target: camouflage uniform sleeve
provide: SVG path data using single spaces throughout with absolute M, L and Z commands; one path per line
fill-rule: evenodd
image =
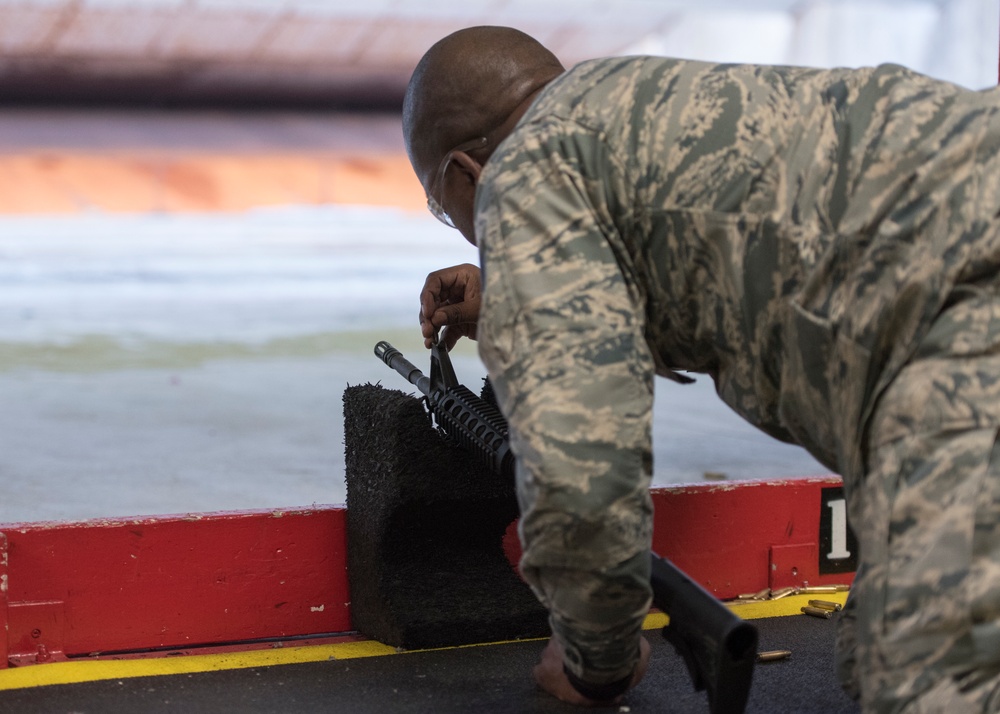
M 522 573 L 549 611 L 553 632 L 566 649 L 566 667 L 588 684 L 608 684 L 630 675 L 637 659 L 641 623 L 650 603 L 649 554 L 651 539 L 651 422 L 654 364 L 644 338 L 644 311 L 628 286 L 604 231 L 610 229 L 580 173 L 580 163 L 601 148 L 584 131 L 569 137 L 553 127 L 519 135 L 518 147 L 493 158 L 484 173 L 477 198 L 477 229 L 484 273 L 484 297 L 479 326 L 479 349 L 511 429 L 511 444 L 517 456 L 517 487 L 521 511 Z

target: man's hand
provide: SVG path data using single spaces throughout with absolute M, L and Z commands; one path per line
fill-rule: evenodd
M 564 702 L 584 706 L 605 706 L 610 702 L 592 700 L 579 693 L 569 681 L 563 668 L 563 648 L 554 637 L 550 637 L 548 644 L 542 654 L 540 661 L 533 670 L 534 678 L 541 688 Z M 644 676 L 648 665 L 651 649 L 646 637 L 640 637 L 640 658 L 629 687 L 631 689 L 638 685 Z
M 420 307 L 419 320 L 426 347 L 431 347 L 440 328 L 448 325 L 445 348 L 450 350 L 461 336 L 466 336 L 475 340 L 481 300 L 481 276 L 479 268 L 470 264 L 463 264 L 429 273 L 420 295 Z

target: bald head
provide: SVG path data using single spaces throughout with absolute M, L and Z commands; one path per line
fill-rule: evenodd
M 474 138 L 485 136 L 490 140 L 486 152 L 490 153 L 511 129 L 504 124 L 527 99 L 565 70 L 553 54 L 530 36 L 513 28 L 485 26 L 464 29 L 445 37 L 430 48 L 415 68 L 405 95 L 403 111 L 403 133 L 410 162 L 423 182 L 427 171 L 434 167 L 452 147 Z

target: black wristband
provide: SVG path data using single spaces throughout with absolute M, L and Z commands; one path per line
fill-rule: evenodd
M 572 673 L 564 663 L 564 671 L 569 681 L 575 690 L 586 698 L 597 701 L 612 701 L 627 690 L 632 680 L 632 673 L 619 680 L 598 685 L 585 682 Z

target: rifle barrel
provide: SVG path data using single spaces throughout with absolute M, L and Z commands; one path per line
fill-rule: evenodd
M 395 348 L 387 341 L 381 341 L 376 344 L 374 354 L 388 366 L 396 371 L 416 387 L 424 396 L 430 396 L 430 379 L 418 368 L 406 359 L 400 351 Z

